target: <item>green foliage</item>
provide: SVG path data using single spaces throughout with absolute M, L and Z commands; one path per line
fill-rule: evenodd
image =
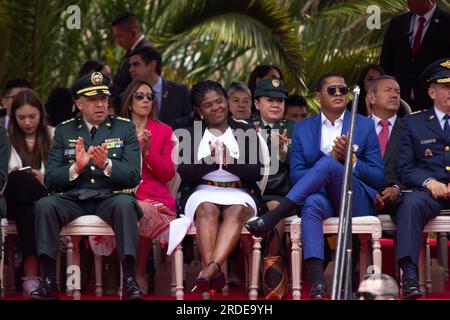
M 333 71 L 342 73 L 350 84 L 354 84 L 360 71 L 367 63 L 378 63 L 384 33 L 392 15 L 407 11 L 406 0 L 277 0 L 77 0 L 0 0 L 0 66 L 0 88 L 8 80 L 15 77 L 21 77 L 29 79 L 44 99 L 54 86 L 70 86 L 84 61 L 93 58 L 104 58 L 115 71 L 125 52 L 114 44 L 111 33 L 111 22 L 118 13 L 124 10 L 133 11 L 139 18 L 146 36 L 162 53 L 164 61 L 163 75 L 167 78 L 185 82 L 191 85 L 200 79 L 211 78 L 226 84 L 235 79 L 246 81 L 255 66 L 262 63 L 270 63 L 280 66 L 285 76 L 288 90 L 304 94 L 312 102 L 315 83 L 322 72 Z M 366 25 L 367 9 L 371 4 L 381 7 L 381 29 L 369 30 Z M 70 30 L 65 26 L 69 15 L 66 11 L 69 5 L 78 5 L 81 10 L 81 30 Z M 450 0 L 442 0 L 437 3 L 450 10 Z

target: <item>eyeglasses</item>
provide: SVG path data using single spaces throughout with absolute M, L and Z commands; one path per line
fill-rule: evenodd
M 326 89 L 327 93 L 331 96 L 333 96 L 335 95 L 338 90 L 342 96 L 343 95 L 347 94 L 349 90 L 348 87 L 329 87 Z
M 134 94 L 133 92 L 133 97 L 138 101 L 140 101 L 144 99 L 146 97 L 149 101 L 153 101 L 154 99 L 154 94 L 150 93 L 139 92 L 135 92 Z

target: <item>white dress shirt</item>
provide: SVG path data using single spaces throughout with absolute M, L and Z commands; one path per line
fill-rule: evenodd
M 334 145 L 334 141 L 337 137 L 341 135 L 342 130 L 345 111 L 344 111 L 339 118 L 335 120 L 334 125 L 327 119 L 323 113 L 321 113 L 321 121 L 322 125 L 321 136 L 321 145 L 320 150 L 325 154 L 329 156 L 331 155 L 331 152 Z
M 445 113 L 440 110 L 435 106 L 434 105 L 434 110 L 437 117 L 439 121 L 440 127 L 441 125 L 442 130 L 444 130 L 445 120 L 443 119 L 445 115 Z M 449 124 L 450 126 L 450 123 Z
M 372 112 L 372 116 L 371 116 L 374 122 L 377 135 L 379 134 L 383 127 L 379 124 L 380 120 L 383 120 L 374 114 Z M 389 139 L 392 132 L 397 116 L 398 115 L 394 115 L 394 116 L 386 120 L 390 121 L 389 122 L 388 130 L 389 128 Z
M 416 34 L 420 24 L 419 19 L 421 16 L 414 14 L 411 19 L 410 27 L 409 32 L 409 40 L 411 47 L 412 47 Z M 431 19 L 434 13 L 436 8 L 436 4 L 435 3 L 432 9 L 431 9 L 424 15 L 423 16 L 426 20 L 424 24 L 424 26 L 422 34 L 421 43 L 422 43 L 424 37 L 430 25 L 431 21 Z
M 158 114 L 160 113 L 162 101 L 162 96 L 163 84 L 162 77 L 158 77 L 158 81 L 153 85 L 152 86 L 155 96 L 157 102 Z

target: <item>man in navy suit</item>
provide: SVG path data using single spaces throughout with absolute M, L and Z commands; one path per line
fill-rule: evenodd
M 433 108 L 412 114 L 405 118 L 399 142 L 396 168 L 401 181 L 407 188 L 415 192 L 406 193 L 402 195 L 400 204 L 396 214 L 397 234 L 397 257 L 398 263 L 403 272 L 402 281 L 402 295 L 404 299 L 414 299 L 421 296 L 418 284 L 418 275 L 417 269 L 422 233 L 427 221 L 437 216 L 441 209 L 450 209 L 450 57 L 435 62 L 426 68 L 421 76 L 428 84 L 428 93 L 434 104 Z
M 152 47 L 151 43 L 145 38 L 141 31 L 140 24 L 136 16 L 132 13 L 127 11 L 119 14 L 112 23 L 112 30 L 116 43 L 121 47 L 127 51 L 121 62 L 115 76 L 112 88 L 115 95 L 120 96 L 120 95 L 132 81 L 129 71 L 128 58 L 133 49 L 143 47 Z
M 189 87 L 185 84 L 167 80 L 161 76 L 162 70 L 162 58 L 158 51 L 152 48 L 143 47 L 138 48 L 131 52 L 129 57 L 130 73 L 133 80 L 140 79 L 144 80 L 150 83 L 154 92 L 158 108 L 158 119 L 171 126 L 177 119 L 190 116 L 192 109 L 189 97 Z
M 323 226 L 323 220 L 339 214 L 340 200 L 343 182 L 344 165 L 347 147 L 347 137 L 350 119 L 350 114 L 346 109 L 348 88 L 343 77 L 335 73 L 329 73 L 320 77 L 316 90 L 316 98 L 321 106 L 321 113 L 298 123 L 295 128 L 291 150 L 291 180 L 293 187 L 278 207 L 259 218 L 249 222 L 245 225 L 253 235 L 259 236 L 270 230 L 280 219 L 291 213 L 293 209 L 300 208 L 302 220 L 302 237 L 304 245 L 304 258 L 312 277 L 311 299 L 322 299 L 326 293 L 323 271 L 324 249 Z M 356 125 L 354 135 L 354 148 L 356 155 L 353 159 L 353 199 L 352 208 L 353 216 L 373 215 L 375 211 L 374 206 L 376 193 L 383 183 L 383 167 L 379 145 L 372 120 L 362 116 L 356 115 Z
M 413 111 L 420 110 L 431 106 L 431 101 L 428 96 L 424 84 L 419 82 L 419 76 L 426 67 L 433 62 L 439 59 L 450 56 L 450 41 L 447 41 L 450 28 L 450 13 L 442 9 L 436 5 L 434 0 L 409 0 L 407 1 L 410 12 L 400 14 L 391 19 L 388 29 L 385 34 L 380 60 L 380 64 L 388 75 L 394 76 L 397 80 L 401 89 L 401 97 L 410 104 Z

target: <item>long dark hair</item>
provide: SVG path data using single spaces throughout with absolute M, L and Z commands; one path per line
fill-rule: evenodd
M 123 101 L 120 114 L 121 116 L 126 118 L 131 119 L 131 111 L 130 109 L 132 105 L 133 101 L 133 94 L 138 90 L 140 86 L 144 85 L 149 87 L 154 95 L 155 93 L 152 87 L 148 82 L 143 80 L 137 79 L 130 83 L 124 92 L 123 97 Z M 157 121 L 157 108 L 158 108 L 156 100 L 152 100 L 152 109 L 149 116 L 152 120 Z
M 32 167 L 38 170 L 41 166 L 41 162 L 47 163 L 51 144 L 51 139 L 46 119 L 47 117 L 43 106 L 36 92 L 30 89 L 22 89 L 15 97 L 12 104 L 10 112 L 11 117 L 8 126 L 8 133 L 11 145 L 14 147 L 21 159 L 24 159 L 28 151 L 25 139 L 25 134 L 20 127 L 16 118 L 16 111 L 20 108 L 26 105 L 29 105 L 38 109 L 39 110 L 40 118 L 39 124 L 36 133 L 36 140 L 32 152 Z

